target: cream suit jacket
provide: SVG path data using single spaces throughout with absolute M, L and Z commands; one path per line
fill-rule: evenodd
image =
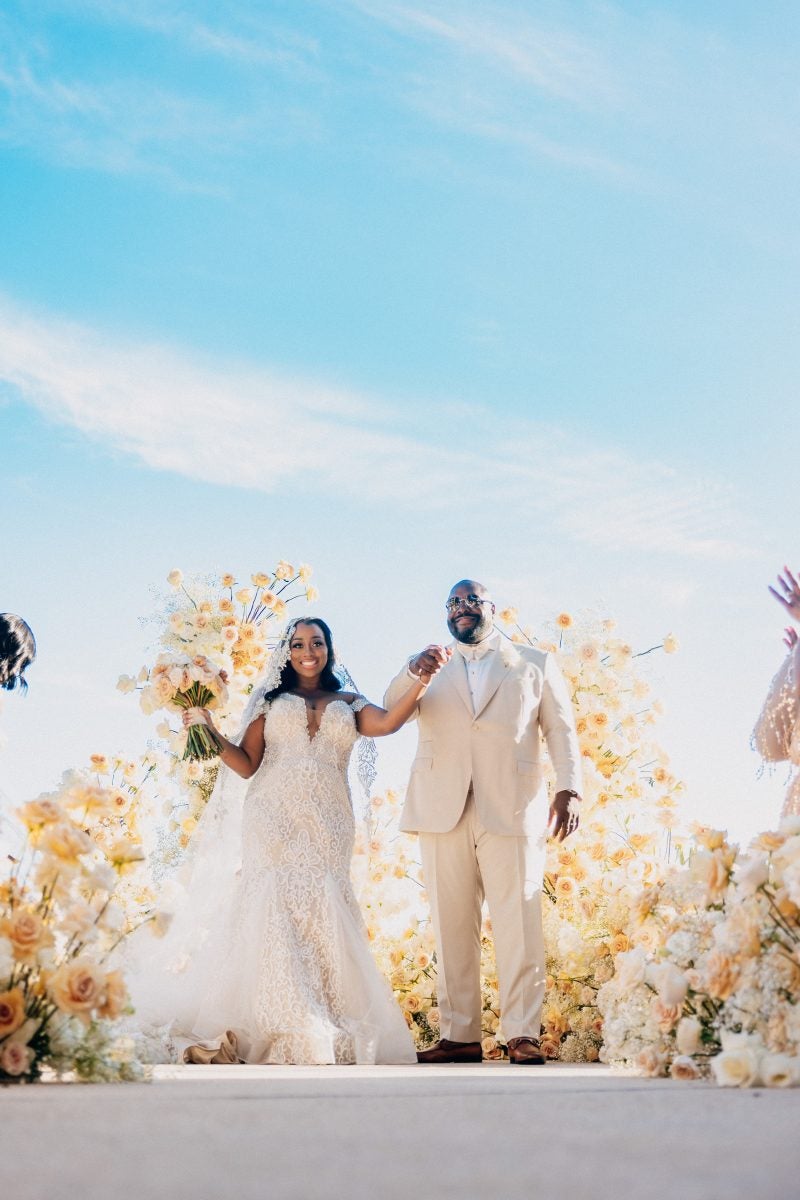
M 450 661 L 434 676 L 410 720 L 417 719 L 419 738 L 400 826 L 408 832 L 444 833 L 455 827 L 463 811 L 471 782 L 479 818 L 487 832 L 506 836 L 541 835 L 548 824 L 549 801 L 543 774 L 541 738 L 543 734 L 556 775 L 556 789 L 581 790 L 580 753 L 570 698 L 562 675 L 551 655 L 537 649 L 505 642 L 493 652 L 479 711 L 474 713 L 463 658 L 454 646 Z M 410 686 L 406 665 L 388 687 L 384 702 L 389 708 Z

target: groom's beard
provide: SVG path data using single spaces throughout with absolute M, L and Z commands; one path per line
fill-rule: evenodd
M 489 636 L 493 629 L 493 620 L 491 615 L 483 612 L 479 614 L 465 614 L 475 619 L 469 623 L 463 622 L 459 623 L 457 618 L 449 618 L 447 622 L 449 630 L 456 640 L 467 645 L 473 645 L 479 643 Z

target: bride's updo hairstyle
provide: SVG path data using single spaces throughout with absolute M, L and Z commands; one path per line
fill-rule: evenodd
M 297 620 L 292 633 L 293 637 L 298 625 L 313 625 L 318 627 L 322 632 L 326 645 L 328 655 L 326 664 L 322 672 L 319 685 L 321 690 L 335 692 L 342 689 L 342 682 L 335 672 L 336 662 L 331 629 L 325 621 L 316 616 Z M 278 685 L 263 696 L 266 702 L 270 702 L 282 693 L 291 690 L 298 685 L 297 674 L 289 659 L 283 667 Z
M 21 617 L 10 613 L 0 613 L 0 688 L 10 691 L 19 686 L 23 690 L 27 690 L 27 683 L 24 677 L 24 672 L 33 661 L 36 654 L 36 643 L 31 629 Z

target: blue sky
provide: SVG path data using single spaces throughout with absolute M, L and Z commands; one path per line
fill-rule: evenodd
M 225 5 L 43 0 L 5 5 L 0 25 L 0 411 L 3 432 L 4 592 L 1 607 L 29 615 L 42 644 L 29 698 L 6 704 L 2 790 L 14 801 L 51 784 L 59 771 L 97 748 L 136 747 L 145 727 L 112 686 L 118 674 L 140 664 L 149 633 L 137 622 L 168 569 L 257 571 L 284 555 L 316 565 L 324 613 L 366 688 L 376 695 L 408 651 L 444 634 L 441 602 L 454 578 L 475 574 L 537 621 L 562 608 L 602 607 L 642 647 L 674 630 L 683 652 L 657 667 L 668 713 L 661 736 L 689 783 L 693 808 L 743 834 L 773 820 L 784 776 L 759 780 L 747 736 L 780 653 L 781 614 L 764 587 L 786 558 L 799 565 L 795 510 L 798 351 L 798 8 L 793 4 L 396 3 L 360 0 Z M 411 740 L 406 735 L 385 753 L 386 772 L 402 776 Z

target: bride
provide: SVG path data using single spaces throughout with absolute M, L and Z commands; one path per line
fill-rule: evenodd
M 169 1026 L 173 1053 L 182 1048 L 185 1062 L 311 1063 L 416 1062 L 413 1042 L 402 1013 L 372 957 L 349 873 L 354 841 L 354 818 L 347 780 L 348 762 L 357 737 L 385 736 L 399 729 L 412 713 L 429 679 L 413 683 L 389 711 L 344 688 L 337 670 L 330 628 L 317 617 L 293 620 L 271 658 L 267 677 L 251 698 L 240 743 L 228 740 L 216 729 L 208 710 L 189 709 L 183 724 L 205 723 L 220 747 L 221 777 L 197 831 L 193 868 L 182 908 L 163 942 L 151 941 L 144 970 L 132 974 L 132 995 L 139 1023 Z M 238 819 L 230 772 L 249 781 Z

